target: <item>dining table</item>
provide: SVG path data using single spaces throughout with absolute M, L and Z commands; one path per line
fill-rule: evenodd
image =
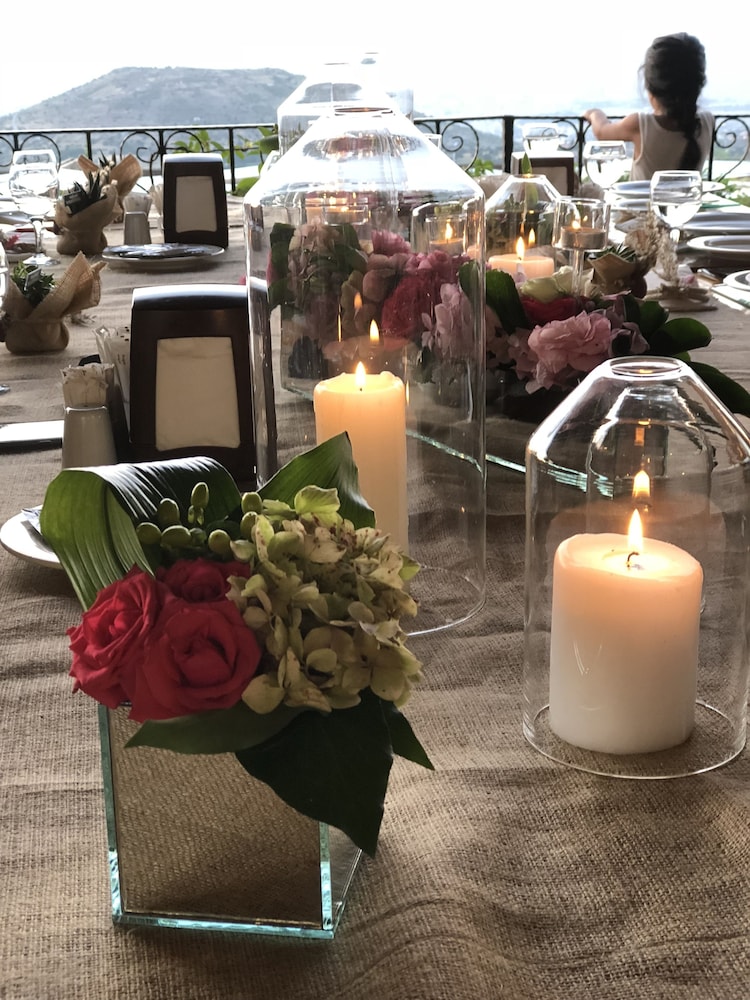
M 486 596 L 482 609 L 463 623 L 412 639 L 425 670 L 405 711 L 434 765 L 434 772 L 397 759 L 392 770 L 377 854 L 360 862 L 336 936 L 330 941 L 113 925 L 96 704 L 73 688 L 67 630 L 79 621 L 81 610 L 67 575 L 57 566 L 0 549 L 0 735 L 2 835 L 0 839 L 0 998 L 13 1000 L 391 1000 L 746 1000 L 750 981 L 750 753 L 746 749 L 723 768 L 669 780 L 631 780 L 600 776 L 554 763 L 527 743 L 522 733 L 526 481 L 523 471 L 487 463 Z M 134 287 L 175 282 L 241 283 L 246 269 L 241 202 L 231 199 L 228 249 L 191 270 L 135 270 L 108 265 L 102 270 L 100 303 L 69 319 L 70 341 L 62 352 L 12 355 L 0 343 L 0 381 L 11 389 L 0 397 L 0 423 L 59 420 L 64 416 L 60 370 L 96 353 L 95 331 L 128 326 Z M 3 446 L 0 452 L 0 525 L 43 501 L 46 488 L 62 467 L 60 441 Z M 750 389 L 750 309 L 713 294 L 701 315 L 714 339 L 700 356 Z M 107 241 L 116 245 L 123 235 L 112 226 Z M 295 852 L 280 833 L 277 850 Z

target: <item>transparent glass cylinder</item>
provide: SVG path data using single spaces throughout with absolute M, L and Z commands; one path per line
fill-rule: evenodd
M 510 175 L 486 202 L 486 256 L 488 261 L 492 256 L 515 252 L 518 239 L 523 239 L 526 247 L 547 248 L 546 252 L 553 256 L 551 246 L 555 204 L 561 195 L 545 175 Z
M 606 361 L 587 377 L 531 436 L 526 453 L 527 509 L 523 733 L 529 742 L 548 757 L 579 769 L 621 777 L 650 778 L 674 777 L 709 770 L 734 759 L 745 744 L 748 689 L 748 515 L 750 511 L 750 439 L 741 425 L 687 365 L 675 359 L 627 358 Z
M 232 754 L 187 755 L 149 747 L 126 747 L 139 726 L 127 718 L 127 707 L 112 710 L 99 706 L 99 718 L 108 841 L 113 923 L 118 924 L 329 939 L 335 935 L 361 852 L 341 831 L 304 817 L 283 802 L 268 786 L 250 776 Z
M 402 114 L 385 110 L 337 113 L 318 120 L 250 191 L 245 200 L 252 366 L 258 477 L 262 485 L 284 462 L 336 432 L 349 432 L 363 494 L 375 511 L 376 520 L 422 567 L 411 588 L 421 607 L 413 631 L 427 631 L 461 622 L 482 605 L 485 586 L 485 474 L 484 197 L 479 186 L 434 145 Z

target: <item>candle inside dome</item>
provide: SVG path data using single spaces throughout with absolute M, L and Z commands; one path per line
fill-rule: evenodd
M 657 540 L 639 538 L 640 518 L 635 510 L 629 535 L 610 533 L 572 535 L 559 544 L 554 559 L 550 659 L 549 725 L 553 732 L 568 743 L 585 749 L 612 754 L 647 753 L 679 745 L 687 739 L 693 729 L 697 681 L 700 614 L 703 575 L 699 561 L 678 546 Z

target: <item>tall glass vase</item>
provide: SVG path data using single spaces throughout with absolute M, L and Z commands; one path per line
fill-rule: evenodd
M 251 777 L 232 755 L 185 755 L 149 747 L 125 747 L 139 725 L 128 719 L 126 707 L 112 711 L 100 705 L 99 715 L 113 920 L 117 924 L 332 939 L 344 909 L 345 899 L 361 853 L 342 832 L 299 815 L 264 784 Z
M 463 621 L 483 606 L 485 583 L 485 472 L 484 197 L 479 186 L 402 115 L 387 109 L 349 111 L 319 118 L 246 195 L 245 207 L 255 428 L 259 484 L 265 483 L 284 462 L 335 433 L 348 432 L 363 496 L 374 510 L 376 523 L 421 566 L 410 587 L 420 606 L 413 632 L 427 632 Z

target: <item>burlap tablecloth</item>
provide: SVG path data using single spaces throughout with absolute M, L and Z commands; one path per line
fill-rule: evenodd
M 407 711 L 437 767 L 434 774 L 400 761 L 394 767 L 377 859 L 361 865 L 335 942 L 312 942 L 148 929 L 118 930 L 111 925 L 106 845 L 95 704 L 71 693 L 66 631 L 80 611 L 64 575 L 0 553 L 2 818 L 0 896 L 0 994 L 4 1000 L 248 1000 L 258 998 L 446 1000 L 705 1000 L 744 1000 L 748 995 L 750 915 L 750 759 L 746 750 L 733 764 L 707 775 L 670 781 L 636 782 L 594 777 L 550 763 L 525 743 L 520 732 L 523 601 L 523 477 L 491 466 L 488 485 L 488 591 L 486 608 L 467 624 L 414 643 L 426 666 L 426 678 Z M 95 326 L 127 323 L 133 284 L 186 280 L 237 281 L 243 269 L 242 233 L 235 226 L 225 262 L 204 272 L 148 276 L 105 268 L 101 303 L 72 328 L 70 346 L 58 356 L 19 357 L 0 350 L 0 379 L 13 389 L 0 399 L 0 421 L 61 417 L 60 368 L 94 352 Z M 0 453 L 0 522 L 42 499 L 46 485 L 60 468 L 60 448 Z M 750 332 L 747 313 L 724 306 L 705 317 L 717 336 L 710 350 L 718 364 L 750 385 Z

